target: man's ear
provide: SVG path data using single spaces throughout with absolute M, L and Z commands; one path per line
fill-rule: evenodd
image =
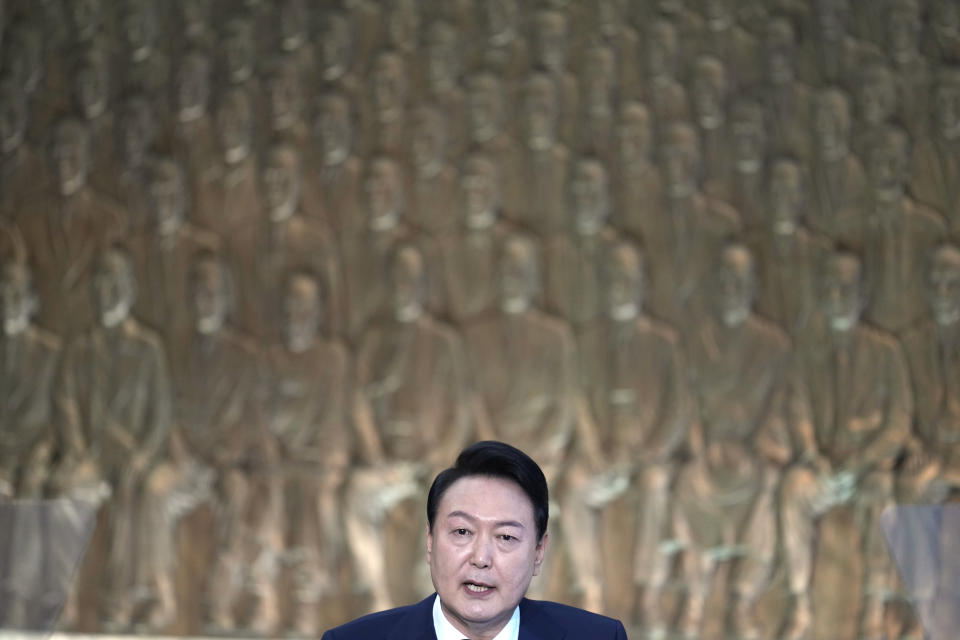
M 537 543 L 536 550 L 536 554 L 534 562 L 534 566 L 533 575 L 536 576 L 540 574 L 541 566 L 543 562 L 548 541 L 549 534 L 545 532 L 541 540 Z
M 427 524 L 426 529 L 426 560 L 429 565 L 431 558 L 433 541 L 432 536 L 431 528 L 429 524 Z

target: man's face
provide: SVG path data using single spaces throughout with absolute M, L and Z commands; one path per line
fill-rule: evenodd
M 26 126 L 27 112 L 25 99 L 19 88 L 14 83 L 10 82 L 0 86 L 0 147 L 3 153 L 9 153 L 15 150 L 22 142 Z
M 224 324 L 227 314 L 227 298 L 225 292 L 224 275 L 219 265 L 212 261 L 203 261 L 195 267 L 192 286 L 194 311 L 196 328 L 200 333 L 211 334 L 219 330 Z
M 337 164 L 349 155 L 350 145 L 351 127 L 348 102 L 339 96 L 335 98 L 329 97 L 321 103 L 316 124 L 316 130 L 325 159 L 328 164 Z
M 443 163 L 446 144 L 446 136 L 445 123 L 440 114 L 432 109 L 423 109 L 416 114 L 413 124 L 413 133 L 411 143 L 411 155 L 414 164 L 420 172 L 425 173 L 438 170 Z
M 501 260 L 499 271 L 499 288 L 501 304 L 501 308 L 509 312 L 517 312 L 525 310 L 533 296 L 536 283 L 535 268 L 533 263 L 534 257 L 528 247 L 524 244 L 517 243 L 508 245 Z
M 61 193 L 67 195 L 74 193 L 85 184 L 88 167 L 88 159 L 86 153 L 86 145 L 84 139 L 84 133 L 80 125 L 73 123 L 58 128 L 53 147 L 53 155 L 54 167 Z
M 697 152 L 695 139 L 691 131 L 683 130 L 671 134 L 670 138 L 666 141 L 663 151 L 663 162 L 665 183 L 670 191 L 677 195 L 681 195 L 692 189 L 697 159 Z
M 481 76 L 474 79 L 468 88 L 467 105 L 467 114 L 470 131 L 475 141 L 482 141 L 494 135 L 500 123 L 501 106 L 499 88 L 495 79 L 490 76 Z
M 244 20 L 235 19 L 228 24 L 222 48 L 224 62 L 226 69 L 227 76 L 231 82 L 238 83 L 243 82 L 252 76 L 254 64 L 254 47 L 252 26 Z
M 228 162 L 237 162 L 246 156 L 251 146 L 253 131 L 253 124 L 252 109 L 245 95 L 239 91 L 230 94 L 221 107 L 217 119 L 218 134 L 223 151 Z
M 954 140 L 960 137 L 960 77 L 952 77 L 950 81 L 940 84 L 935 91 L 933 108 L 937 131 L 944 140 Z
M 879 124 L 887 120 L 892 114 L 895 103 L 895 90 L 891 76 L 886 68 L 874 66 L 866 68 L 857 94 L 858 106 L 861 118 L 866 122 L 872 124 Z
M 820 149 L 823 156 L 829 159 L 838 159 L 846 149 L 848 133 L 847 127 L 848 117 L 845 104 L 840 97 L 834 94 L 828 93 L 820 96 L 816 103 L 814 115 L 814 132 Z
M 578 164 L 571 186 L 571 194 L 575 219 L 577 226 L 583 228 L 597 228 L 603 225 L 609 210 L 609 199 L 607 189 L 607 179 L 603 168 L 598 162 L 586 161 Z
M 935 253 L 929 276 L 929 295 L 934 318 L 937 323 L 944 326 L 955 324 L 960 318 L 960 251 L 951 248 L 941 249 Z
M 556 118 L 556 92 L 551 80 L 547 76 L 539 75 L 533 77 L 527 85 L 524 102 L 524 116 L 526 123 L 528 142 L 532 148 L 546 148 L 553 142 Z
M 19 334 L 28 327 L 35 302 L 31 293 L 28 273 L 25 266 L 15 263 L 5 263 L 0 272 L 0 321 L 2 325 L 3 334 L 9 336 Z
M 181 178 L 175 166 L 171 163 L 165 163 L 156 169 L 155 177 L 148 186 L 147 195 L 154 218 L 154 224 L 160 234 L 169 233 L 180 227 L 184 214 L 184 202 L 185 196 Z
M 860 265 L 857 260 L 849 256 L 837 256 L 830 259 L 825 268 L 824 279 L 822 284 L 823 308 L 824 313 L 831 328 L 843 331 L 852 329 L 858 322 L 861 309 L 860 272 Z
M 643 107 L 636 105 L 622 113 L 617 129 L 618 151 L 620 159 L 625 166 L 650 159 L 651 137 L 650 125 L 648 112 Z
M 710 59 L 701 61 L 697 66 L 692 88 L 693 104 L 699 126 L 707 129 L 711 129 L 721 124 L 724 118 L 723 114 L 725 86 L 724 73 L 722 65 L 719 61 Z
M 611 255 L 608 265 L 609 273 L 609 281 L 607 287 L 607 304 L 609 315 L 614 318 L 629 318 L 636 314 L 642 301 L 644 285 L 644 277 L 639 258 L 636 252 L 623 249 L 619 249 Z
M 330 16 L 323 32 L 319 48 L 322 72 L 325 79 L 330 80 L 335 79 L 345 72 L 349 65 L 352 39 L 349 22 L 344 16 L 338 14 Z
M 728 248 L 723 253 L 717 278 L 716 294 L 718 298 L 719 310 L 721 322 L 728 327 L 738 326 L 749 316 L 754 292 L 754 284 L 753 263 L 748 253 L 742 247 Z
M 283 325 L 287 346 L 290 350 L 295 352 L 304 350 L 312 344 L 316 336 L 321 312 L 319 293 L 316 282 L 310 278 L 302 276 L 296 276 L 288 282 L 286 294 L 284 298 L 282 310 Z
M 106 68 L 100 63 L 92 59 L 81 67 L 75 78 L 76 84 L 75 88 L 77 101 L 84 118 L 93 119 L 103 114 L 107 108 L 107 96 L 108 92 L 107 85 Z
M 905 140 L 899 135 L 888 133 L 879 138 L 868 155 L 868 174 L 874 193 L 882 199 L 891 194 L 898 194 L 901 187 L 906 177 L 906 161 Z
M 135 61 L 143 60 L 148 56 L 154 47 L 157 35 L 156 19 L 152 10 L 152 4 L 147 0 L 129 0 L 122 17 L 122 33 L 130 58 Z
M 267 81 L 271 123 L 274 129 L 279 130 L 285 129 L 295 124 L 299 116 L 301 96 L 300 87 L 293 69 L 284 65 L 275 72 Z
M 468 219 L 487 215 L 496 208 L 497 200 L 497 187 L 494 175 L 494 169 L 488 161 L 476 159 L 470 159 L 464 167 L 464 172 L 461 178 L 461 186 L 463 193 L 465 213 Z
M 365 181 L 365 190 L 368 206 L 368 211 L 372 219 L 379 219 L 392 213 L 397 209 L 399 202 L 399 182 L 396 167 L 389 161 L 382 159 L 374 163 Z
M 108 252 L 100 261 L 93 275 L 92 281 L 94 292 L 94 299 L 101 325 L 108 328 L 116 326 L 128 316 L 132 302 L 132 292 L 129 280 L 130 275 L 128 270 L 129 266 L 119 254 Z
M 446 617 L 463 633 L 494 632 L 504 626 L 523 597 L 533 577 L 539 574 L 547 542 L 547 535 L 538 541 L 532 502 L 516 483 L 505 479 L 480 476 L 469 476 L 454 482 L 441 497 L 433 526 L 427 536 L 427 553 L 432 579 Z
M 535 38 L 536 55 L 539 62 L 543 67 L 554 73 L 562 71 L 566 65 L 567 26 L 565 19 L 562 14 L 552 11 L 543 11 L 536 17 Z
M 769 194 L 771 223 L 774 231 L 783 232 L 793 231 L 797 227 L 801 197 L 800 173 L 797 165 L 790 163 L 777 163 L 772 170 L 770 181 Z
M 298 188 L 295 162 L 289 155 L 274 151 L 269 154 L 264 168 L 263 181 L 266 204 L 273 220 L 287 216 L 282 214 L 292 214 L 298 198 Z

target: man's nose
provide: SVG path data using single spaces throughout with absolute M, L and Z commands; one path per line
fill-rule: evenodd
M 491 541 L 484 536 L 477 536 L 473 545 L 471 557 L 471 564 L 478 568 L 486 568 L 490 566 L 492 559 Z

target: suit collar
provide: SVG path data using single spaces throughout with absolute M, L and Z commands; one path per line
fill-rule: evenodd
M 432 610 L 435 593 L 420 602 L 407 608 L 403 616 L 396 624 L 387 640 L 436 640 L 436 636 L 433 623 Z
M 561 640 L 566 637 L 566 630 L 547 616 L 539 602 L 524 598 L 520 604 L 520 640 Z
M 432 615 L 432 611 L 435 593 L 420 602 L 409 607 L 392 631 L 387 640 L 436 640 Z M 561 640 L 566 637 L 566 630 L 545 614 L 539 602 L 524 598 L 520 604 L 520 640 Z

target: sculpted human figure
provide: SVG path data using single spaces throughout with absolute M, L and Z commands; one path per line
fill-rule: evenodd
M 188 197 L 186 179 L 180 166 L 171 158 L 161 156 L 150 160 L 146 168 L 143 182 L 149 218 L 146 226 L 129 241 L 141 288 L 150 294 L 137 297 L 134 308 L 135 316 L 164 337 L 168 345 L 180 344 L 190 333 L 193 323 L 192 314 L 183 301 L 189 298 L 189 274 L 193 257 L 203 251 L 213 251 L 219 248 L 220 240 L 215 234 L 199 228 L 187 220 Z
M 238 264 L 240 279 L 238 318 L 249 334 L 262 338 L 275 338 L 282 327 L 280 320 L 282 285 L 285 274 L 295 269 L 308 269 L 314 272 L 325 292 L 323 326 L 331 336 L 339 336 L 343 330 L 345 313 L 344 288 L 339 250 L 332 232 L 321 220 L 307 217 L 300 208 L 302 176 L 299 158 L 294 147 L 280 143 L 267 149 L 261 181 L 265 213 L 257 226 L 251 253 L 240 257 Z
M 239 13 L 234 15 L 224 24 L 220 40 L 220 56 L 218 60 L 218 77 L 230 85 L 256 86 L 255 73 L 255 57 L 257 52 L 254 25 L 252 17 Z
M 568 444 L 572 438 L 576 416 L 575 397 L 576 380 L 575 345 L 569 328 L 555 317 L 535 307 L 540 280 L 536 245 L 526 235 L 512 234 L 504 240 L 497 266 L 498 309 L 469 323 L 462 328 L 478 395 L 476 414 L 478 435 L 485 437 L 491 434 L 536 452 L 549 482 L 558 482 Z
M 38 323 L 67 339 L 88 327 L 94 318 L 88 278 L 94 259 L 101 249 L 120 237 L 125 230 L 123 215 L 88 183 L 90 164 L 89 134 L 84 124 L 77 119 L 67 118 L 58 122 L 53 132 L 50 150 L 52 185 L 35 203 L 36 209 L 22 219 L 20 225 L 30 258 L 38 294 L 43 303 L 38 313 Z
M 52 401 L 52 392 L 61 346 L 58 338 L 35 326 L 32 321 L 39 303 L 34 290 L 29 267 L 22 261 L 5 255 L 0 271 L 0 317 L 2 324 L 0 338 L 0 431 L 3 435 L 0 439 L 0 501 L 14 498 L 37 499 L 42 497 L 56 436 Z
M 628 3 L 623 0 L 592 0 L 588 5 L 587 13 L 591 15 L 593 24 L 590 25 L 603 43 L 611 49 L 617 61 L 615 86 L 621 89 L 634 86 L 639 82 L 641 77 L 640 62 L 640 35 L 630 20 Z
M 901 346 L 891 335 L 860 323 L 865 273 L 856 254 L 838 250 L 822 266 L 819 293 L 825 325 L 822 332 L 813 332 L 798 346 L 799 368 L 811 398 L 813 416 L 811 430 L 798 432 L 804 464 L 793 467 L 783 479 L 781 510 L 789 587 L 794 603 L 781 637 L 796 639 L 809 637 L 813 613 L 810 598 L 818 519 L 836 507 L 849 504 L 857 513 L 864 570 L 861 591 L 865 600 L 861 608 L 859 628 L 860 637 L 881 637 L 886 594 L 890 588 L 891 561 L 875 519 L 892 499 L 892 468 L 908 436 L 913 406 L 909 375 Z
M 392 155 L 402 157 L 407 147 L 408 111 L 411 91 L 406 64 L 403 57 L 395 51 L 385 49 L 377 55 L 371 66 L 367 104 L 363 112 L 368 118 L 363 124 L 364 149 L 372 153 Z
M 643 235 L 649 253 L 651 277 L 650 292 L 650 308 L 653 314 L 678 327 L 683 327 L 703 309 L 702 290 L 714 265 L 711 259 L 727 239 L 740 233 L 741 225 L 739 215 L 731 207 L 702 194 L 696 178 L 699 173 L 700 155 L 695 129 L 688 123 L 672 123 L 665 131 L 661 159 L 664 188 L 663 212 L 651 221 L 649 231 Z
M 906 132 L 891 125 L 876 141 L 867 158 L 868 194 L 865 204 L 841 214 L 844 227 L 844 236 L 850 246 L 862 248 L 864 267 L 871 283 L 870 298 L 865 315 L 872 324 L 892 332 L 899 332 L 924 316 L 924 300 L 922 284 L 925 280 L 923 256 L 929 256 L 932 250 L 946 235 L 946 225 L 940 214 L 917 202 L 907 194 L 910 151 Z
M 388 558 L 384 519 L 410 497 L 420 495 L 425 476 L 442 467 L 470 436 L 463 347 L 456 333 L 426 312 L 426 266 L 420 251 L 412 244 L 398 243 L 385 261 L 384 277 L 389 279 L 390 313 L 365 329 L 357 351 L 353 418 L 362 453 L 363 466 L 354 472 L 348 494 L 346 521 L 348 540 L 362 585 L 371 593 L 370 611 L 379 610 L 401 598 L 430 588 L 418 569 L 404 564 L 409 558 Z M 414 542 L 408 552 L 419 559 L 422 546 Z M 396 580 L 399 571 L 403 580 Z
M 355 147 L 355 136 L 352 106 L 346 95 L 332 92 L 323 95 L 320 99 L 315 124 L 315 154 L 321 156 L 312 163 L 313 172 L 306 175 L 304 197 L 315 200 L 315 205 L 307 210 L 316 216 L 319 204 L 319 216 L 331 227 L 342 246 L 348 246 L 363 229 L 364 221 L 361 188 L 363 165 Z
M 910 460 L 901 489 L 900 499 L 906 501 L 941 501 L 944 493 L 960 484 L 960 461 L 957 457 L 955 443 L 960 441 L 960 411 L 954 390 L 960 379 L 960 344 L 957 339 L 960 328 L 960 252 L 954 244 L 941 244 L 930 255 L 926 286 L 930 312 L 929 317 L 902 335 L 902 343 L 910 370 L 915 406 L 913 436 L 910 449 Z
M 543 237 L 563 231 L 566 226 L 567 200 L 566 196 L 570 159 L 570 151 L 559 139 L 558 89 L 552 78 L 547 73 L 535 72 L 526 81 L 523 87 L 521 111 L 525 144 L 523 161 L 524 183 L 522 210 L 518 212 L 508 212 L 516 216 L 517 221 L 535 231 Z
M 617 116 L 615 105 L 619 89 L 617 82 L 617 61 L 613 49 L 600 42 L 593 42 L 584 47 L 582 55 L 583 60 L 580 72 L 580 108 L 576 147 L 582 153 L 588 153 L 602 158 L 605 163 L 611 162 L 614 157 L 616 120 Z
M 359 102 L 362 89 L 357 73 L 356 48 L 356 35 L 348 13 L 334 10 L 325 12 L 320 29 L 321 35 L 318 52 L 318 74 L 326 89 L 339 91 L 349 96 L 355 102 Z
M 282 0 L 269 5 L 265 10 L 269 18 L 267 39 L 270 43 L 272 49 L 291 61 L 291 65 L 296 69 L 296 74 L 301 78 L 316 78 L 317 55 L 309 32 L 311 14 L 309 4 L 303 0 Z
M 548 309 L 566 321 L 576 330 L 602 313 L 603 259 L 617 238 L 617 233 L 608 223 L 611 211 L 609 178 L 605 168 L 599 160 L 585 155 L 574 163 L 569 189 L 570 199 L 570 217 L 566 228 L 550 236 L 546 241 L 545 297 Z
M 104 584 L 103 621 L 109 628 L 122 629 L 133 623 L 137 595 L 143 588 L 152 594 L 156 585 L 146 583 L 143 566 L 157 549 L 150 543 L 151 531 L 142 525 L 150 520 L 142 497 L 143 485 L 167 441 L 172 409 L 170 383 L 164 346 L 159 336 L 130 316 L 136 295 L 135 269 L 129 255 L 117 248 L 107 248 L 97 256 L 91 280 L 97 315 L 96 325 L 67 342 L 54 394 L 61 440 L 55 489 L 68 495 L 76 488 L 97 479 L 104 481 L 111 490 L 107 506 L 110 547 L 103 575 Z
M 522 208 L 523 186 L 518 183 L 518 178 L 522 175 L 520 166 L 521 158 L 519 146 L 506 128 L 506 104 L 505 89 L 502 80 L 488 71 L 479 71 L 466 78 L 467 102 L 467 125 L 470 144 L 476 150 L 485 153 L 500 167 L 503 180 L 502 199 L 505 213 L 515 217 Z
M 758 61 L 760 47 L 756 37 L 740 24 L 738 13 L 742 8 L 742 3 L 729 0 L 701 0 L 699 3 L 703 21 L 702 27 L 694 31 L 694 43 L 701 55 L 708 55 L 714 57 L 729 71 L 731 87 L 735 89 L 746 89 L 756 84 L 760 76 L 760 65 Z
M 109 101 L 110 92 L 109 81 L 110 72 L 108 59 L 95 49 L 80 51 L 71 78 L 71 90 L 75 111 L 84 120 L 90 139 L 90 181 L 100 189 L 104 191 L 104 175 L 115 170 L 115 117 Z
M 173 7 L 172 20 L 174 25 L 174 31 L 177 35 L 179 45 L 191 47 L 196 47 L 200 49 L 207 50 L 213 38 L 212 28 L 213 0 L 184 0 Z
M 764 65 L 760 91 L 770 123 L 771 130 L 770 134 L 771 152 L 776 155 L 788 154 L 805 161 L 809 155 L 809 142 L 811 99 L 809 87 L 797 78 L 797 38 L 792 25 L 785 17 L 771 17 L 765 27 L 761 42 L 761 54 Z
M 387 156 L 377 156 L 369 162 L 363 181 L 362 189 L 364 226 L 351 242 L 343 247 L 348 306 L 347 333 L 352 343 L 359 340 L 367 324 L 387 309 L 388 294 L 384 278 L 388 257 L 395 244 L 410 237 L 412 233 L 403 218 L 405 201 L 400 166 L 395 160 Z
M 713 180 L 705 183 L 703 189 L 706 194 L 731 205 L 740 215 L 745 227 L 751 229 L 762 225 L 766 177 L 766 163 L 769 147 L 768 127 L 763 108 L 759 103 L 749 100 L 737 100 L 730 109 L 730 146 L 726 168 Z
M 692 121 L 697 129 L 702 150 L 702 174 L 704 182 L 720 184 L 729 173 L 731 164 L 732 134 L 728 116 L 731 88 L 729 84 L 727 71 L 720 59 L 710 55 L 701 55 L 694 61 L 690 86 L 691 109 L 693 114 Z
M 848 97 L 841 90 L 829 88 L 816 92 L 813 103 L 812 126 L 813 145 L 809 164 L 810 186 L 809 208 L 807 216 L 812 229 L 833 240 L 839 240 L 845 223 L 841 216 L 863 205 L 867 188 L 867 181 L 861 161 L 850 149 L 851 119 Z
M 566 14 L 559 10 L 544 8 L 535 12 L 532 17 L 532 35 L 531 39 L 532 59 L 535 65 L 546 72 L 555 84 L 558 98 L 557 125 L 560 139 L 569 146 L 577 144 L 577 129 L 580 119 L 580 95 L 576 74 L 568 68 L 571 38 L 569 25 Z
M 677 29 L 673 23 L 666 19 L 657 18 L 647 22 L 644 49 L 642 53 L 643 67 L 643 80 L 638 84 L 634 97 L 646 103 L 661 130 L 670 122 L 686 120 L 689 116 L 690 110 L 686 91 L 678 79 L 680 59 Z
M 669 557 L 660 550 L 667 534 L 671 484 L 678 450 L 695 415 L 677 332 L 646 314 L 642 306 L 647 278 L 642 256 L 633 243 L 622 241 L 615 244 L 604 261 L 604 312 L 584 327 L 577 339 L 581 403 L 578 408 L 578 433 L 583 440 L 583 453 L 567 471 L 568 494 L 561 511 L 579 531 L 587 524 L 589 536 L 601 544 L 572 546 L 577 578 L 584 587 L 584 602 L 617 615 L 626 615 L 636 605 L 634 617 L 650 633 L 663 626 L 664 618 L 659 601 L 668 577 Z
M 265 92 L 266 127 L 263 132 L 267 139 L 281 138 L 288 144 L 293 145 L 301 155 L 307 154 L 311 141 L 311 134 L 304 118 L 304 108 L 306 96 L 304 78 L 309 77 L 302 72 L 296 57 L 288 51 L 272 57 L 268 63 L 266 75 L 263 81 Z
M 809 230 L 805 225 L 806 204 L 809 197 L 802 168 L 794 159 L 779 158 L 772 161 L 767 181 L 763 224 L 747 234 L 746 241 L 756 258 L 758 282 L 756 312 L 773 321 L 792 336 L 806 330 L 815 316 L 816 300 L 815 274 L 831 246 L 828 239 Z
M 674 493 L 674 533 L 687 548 L 684 554 L 684 574 L 690 588 L 680 624 L 682 632 L 694 637 L 701 632 L 714 573 L 720 560 L 729 559 L 734 563 L 728 588 L 732 601 L 727 606 L 726 632 L 739 637 L 758 638 L 759 621 L 752 608 L 765 588 L 774 556 L 777 530 L 774 497 L 782 468 L 791 460 L 791 431 L 795 423 L 809 421 L 807 404 L 791 370 L 790 343 L 784 332 L 751 310 L 756 288 L 756 268 L 751 252 L 742 244 L 732 243 L 721 249 L 712 280 L 713 313 L 704 318 L 687 340 L 692 385 L 700 410 L 700 419 L 690 437 L 691 461 L 681 470 Z
M 171 67 L 168 56 L 160 42 L 162 31 L 158 3 L 153 0 L 125 0 L 120 7 L 118 18 L 118 24 L 120 44 L 120 74 L 123 86 L 127 90 L 139 92 L 149 97 L 151 101 L 158 105 L 163 103 L 170 80 Z
M 342 546 L 340 493 L 351 461 L 352 446 L 348 426 L 348 410 L 351 388 L 350 358 L 346 348 L 339 341 L 321 337 L 320 332 L 323 324 L 325 297 L 320 280 L 308 271 L 297 269 L 284 278 L 281 314 L 282 335 L 266 351 L 265 419 L 270 435 L 275 441 L 280 463 L 286 471 L 282 476 L 284 549 L 294 559 L 292 596 L 294 602 L 290 625 L 293 631 L 302 635 L 315 635 L 322 621 L 318 617 L 318 602 L 334 593 L 336 570 L 340 560 Z
M 944 66 L 938 72 L 932 95 L 933 116 L 929 135 L 919 138 L 914 149 L 909 191 L 918 201 L 934 208 L 946 216 L 951 234 L 955 237 L 960 229 L 960 68 Z
M 651 112 L 642 102 L 628 101 L 620 107 L 617 126 L 616 160 L 613 165 L 612 176 L 613 204 L 612 223 L 620 230 L 638 239 L 647 237 L 657 223 L 665 201 L 661 171 L 654 156 L 654 137 Z
M 500 208 L 500 174 L 497 167 L 490 158 L 480 153 L 472 153 L 465 158 L 459 177 L 458 229 L 440 239 L 441 265 L 447 297 L 448 312 L 454 321 L 461 323 L 492 310 L 495 306 L 497 297 L 497 261 L 502 243 L 512 226 L 502 219 Z
M 28 124 L 28 109 L 27 98 L 22 87 L 17 84 L 12 76 L 5 75 L 0 80 L 0 221 L 14 222 L 21 216 L 25 203 L 38 200 L 38 194 L 43 184 L 43 160 L 26 137 Z
M 466 52 L 462 51 L 460 35 L 455 25 L 439 19 L 433 21 L 427 26 L 423 44 L 424 70 L 424 92 L 425 100 L 438 106 L 443 111 L 448 122 L 449 158 L 460 158 L 467 147 L 466 116 L 466 96 L 460 81 L 463 71 Z M 454 3 L 440 3 L 445 5 Z
M 175 71 L 172 85 L 173 95 L 173 113 L 169 145 L 178 161 L 183 166 L 191 184 L 190 192 L 193 198 L 191 209 L 200 220 L 205 216 L 217 217 L 217 212 L 208 211 L 214 206 L 203 201 L 203 193 L 209 189 L 209 183 L 214 181 L 220 155 L 217 148 L 217 139 L 214 122 L 208 111 L 211 89 L 211 65 L 207 55 L 200 50 L 191 49 L 183 53 Z
M 805 38 L 798 52 L 798 77 L 809 86 L 819 88 L 834 86 L 846 90 L 851 88 L 858 73 L 858 65 L 861 60 L 867 45 L 850 34 L 851 13 L 849 0 L 816 0 L 813 4 L 811 14 L 811 29 L 810 36 Z
M 861 65 L 854 85 L 855 117 L 853 122 L 850 146 L 862 163 L 874 139 L 895 117 L 898 110 L 896 88 L 892 72 L 883 59 L 875 56 L 867 58 Z
M 411 134 L 410 149 L 411 171 L 410 202 L 408 220 L 410 224 L 429 236 L 437 236 L 451 232 L 458 225 L 455 213 L 457 193 L 457 169 L 449 162 L 449 123 L 444 112 L 437 105 L 425 104 L 416 108 L 411 115 Z
M 899 116 L 902 124 L 914 137 L 924 134 L 928 128 L 929 116 L 929 86 L 932 80 L 929 65 L 920 48 L 920 38 L 923 22 L 921 3 L 917 0 L 891 0 L 885 7 L 882 47 L 894 76 L 898 95 Z
M 127 234 L 134 237 L 145 232 L 149 226 L 150 216 L 146 194 L 147 188 L 149 157 L 154 150 L 159 134 L 158 116 L 151 101 L 142 94 L 132 94 L 119 105 L 115 138 L 111 142 L 114 147 L 115 166 L 105 174 L 101 174 L 104 191 L 125 209 Z
M 932 0 L 928 5 L 927 32 L 921 36 L 921 41 L 926 48 L 925 53 L 929 60 L 941 60 L 950 64 L 960 63 L 960 8 L 948 0 Z
M 255 508 L 254 497 L 261 483 L 249 470 L 270 462 L 274 450 L 265 439 L 260 398 L 260 356 L 250 341 L 226 324 L 233 300 L 232 275 L 223 260 L 213 253 L 202 252 L 191 259 L 187 294 L 193 317 L 192 333 L 170 349 L 175 411 L 169 451 L 176 470 L 156 492 L 167 497 L 167 536 L 160 568 L 171 577 L 175 568 L 176 530 L 179 519 L 209 500 L 213 504 L 215 545 L 202 586 L 204 619 L 213 630 L 232 631 L 238 628 L 235 605 L 247 589 L 257 596 L 248 626 L 267 633 L 276 623 L 278 602 L 273 580 L 276 514 L 270 508 Z M 252 567 L 248 575 L 244 568 Z
M 530 70 L 532 54 L 526 41 L 520 32 L 521 12 L 518 0 L 492 0 L 488 2 L 478 3 L 480 36 L 473 62 L 470 66 L 473 69 L 487 69 L 509 84 L 516 82 Z

